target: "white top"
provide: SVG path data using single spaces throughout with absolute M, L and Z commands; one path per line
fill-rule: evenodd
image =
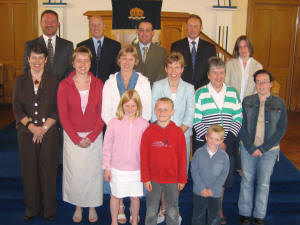
M 197 52 L 199 40 L 199 37 L 198 37 L 194 40 L 188 37 L 189 46 L 190 48 L 190 52 L 192 52 L 192 50 L 193 46 L 192 41 L 195 41 L 196 42 L 195 47 Z
M 88 103 L 89 91 L 89 89 L 81 91 L 79 91 L 79 92 L 81 100 L 81 106 L 83 114 L 85 113 L 85 110 Z
M 101 115 L 106 125 L 112 118 L 116 117 L 116 111 L 120 100 L 120 96 L 119 91 L 117 85 L 117 79 L 116 79 L 118 72 L 110 75 L 108 80 L 106 80 L 105 84 L 104 84 L 102 96 L 103 96 L 102 101 L 102 111 Z M 149 121 L 151 118 L 151 108 L 152 100 L 150 83 L 147 77 L 143 76 L 141 73 L 137 72 L 139 76 L 136 84 L 135 89 L 138 93 L 140 96 L 141 101 L 143 109 L 142 113 L 142 117 L 146 120 Z
M 213 156 L 217 151 L 213 152 L 210 150 L 208 146 L 207 147 L 207 151 L 211 159 Z
M 223 85 L 223 86 L 220 92 L 217 92 L 213 87 L 209 81 L 209 84 L 207 86 L 210 94 L 213 98 L 216 104 L 219 109 L 222 109 L 223 107 L 226 91 L 226 86 L 224 82 Z
M 51 37 L 51 43 L 53 47 L 53 54 L 55 54 L 56 39 L 56 35 L 55 35 Z M 47 49 L 48 47 L 48 41 L 49 37 L 43 34 L 43 38 L 46 44 Z
M 242 74 L 241 87 L 240 97 L 241 101 L 242 103 L 242 101 L 245 96 L 246 91 L 249 77 L 250 74 L 249 73 L 250 64 L 252 59 L 251 57 L 247 60 L 246 67 L 243 66 L 243 61 L 239 56 L 239 62 L 240 60 Z
M 38 87 L 35 87 L 34 85 L 34 91 L 35 95 L 36 95 L 38 91 Z

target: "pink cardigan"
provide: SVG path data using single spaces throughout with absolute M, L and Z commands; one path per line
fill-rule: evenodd
M 144 131 L 148 126 L 148 122 L 140 117 L 135 119 L 135 121 L 131 124 L 125 116 L 121 121 L 116 118 L 109 121 L 105 135 L 103 149 L 103 169 L 109 170 L 112 168 L 129 171 L 140 170 L 140 144 L 142 135 Z
M 101 80 L 94 77 L 90 72 L 91 80 L 88 101 L 84 115 L 81 107 L 81 100 L 79 92 L 74 83 L 73 78 L 75 74 L 74 70 L 68 77 L 61 81 L 58 90 L 57 99 L 59 118 L 64 130 L 66 131 L 68 135 L 75 144 L 77 144 L 83 139 L 76 132 L 91 132 L 87 137 L 93 142 L 98 136 L 102 131 L 104 124 L 103 120 L 101 119 L 102 99 L 102 94 L 103 84 Z

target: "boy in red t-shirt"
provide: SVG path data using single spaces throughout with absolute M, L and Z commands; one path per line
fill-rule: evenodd
M 141 179 L 147 190 L 146 203 L 147 209 L 145 223 L 147 225 L 157 225 L 157 215 L 161 194 L 163 191 L 165 196 L 166 214 L 166 225 L 178 225 L 178 192 L 182 190 L 187 182 L 186 167 L 186 146 L 184 133 L 181 128 L 176 126 L 174 122 L 171 121 L 171 118 L 174 113 L 174 108 L 172 100 L 164 97 L 157 100 L 154 111 L 157 118 L 157 120 L 146 129 L 142 137 L 141 144 Z

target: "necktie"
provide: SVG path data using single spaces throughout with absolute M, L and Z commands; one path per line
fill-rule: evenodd
M 99 79 L 100 75 L 99 68 L 100 68 L 100 64 L 101 50 L 101 42 L 99 39 L 97 42 L 98 44 L 96 56 L 96 65 L 97 63 L 96 77 L 98 77 Z
M 51 42 L 52 40 L 50 37 L 48 40 L 48 59 L 50 63 L 50 66 L 53 67 L 54 61 L 54 57 L 53 46 Z
M 146 60 L 148 47 L 144 46 L 146 47 L 143 47 L 144 52 L 143 53 L 143 62 L 145 63 Z
M 96 58 L 97 56 L 97 63 L 100 59 L 101 53 L 101 41 L 99 40 L 97 41 L 98 45 L 97 52 Z
M 197 42 L 193 41 L 191 42 L 193 46 L 192 49 L 191 55 L 192 59 L 192 63 L 193 69 L 194 71 L 196 59 L 196 46 L 195 48 L 196 43 Z

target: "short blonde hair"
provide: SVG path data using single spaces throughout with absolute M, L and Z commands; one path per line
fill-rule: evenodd
M 90 61 L 92 61 L 92 54 L 90 50 L 90 49 L 85 46 L 79 46 L 81 47 L 77 47 L 74 51 L 74 52 L 72 56 L 72 62 L 74 62 L 79 53 L 80 54 L 88 54 Z
M 163 98 L 160 98 L 156 101 L 155 106 L 156 109 L 158 102 L 166 102 L 170 104 L 173 110 L 174 108 L 174 104 L 172 100 L 170 98 L 166 97 L 161 97 Z
M 131 100 L 133 100 L 137 106 L 137 109 L 135 117 L 140 117 L 142 113 L 142 104 L 138 92 L 133 89 L 125 91 L 121 97 L 119 104 L 117 108 L 116 115 L 120 121 L 121 120 L 122 120 L 125 114 L 124 112 L 123 105 L 130 101 Z
M 174 62 L 178 62 L 181 66 L 182 68 L 185 67 L 185 63 L 183 55 L 179 52 L 172 52 L 166 57 L 165 62 L 165 66 L 166 68 L 169 64 L 173 64 Z
M 215 124 L 216 125 L 212 125 L 208 128 L 206 136 L 207 135 L 209 135 L 209 133 L 214 132 L 219 134 L 221 139 L 224 140 L 225 131 L 223 127 L 219 125 Z
M 131 45 L 128 45 L 124 47 L 119 51 L 117 58 L 117 62 L 118 66 L 120 66 L 119 61 L 120 58 L 125 55 L 129 53 L 132 54 L 135 59 L 135 66 L 137 66 L 139 62 L 139 59 L 137 51 L 135 47 Z

